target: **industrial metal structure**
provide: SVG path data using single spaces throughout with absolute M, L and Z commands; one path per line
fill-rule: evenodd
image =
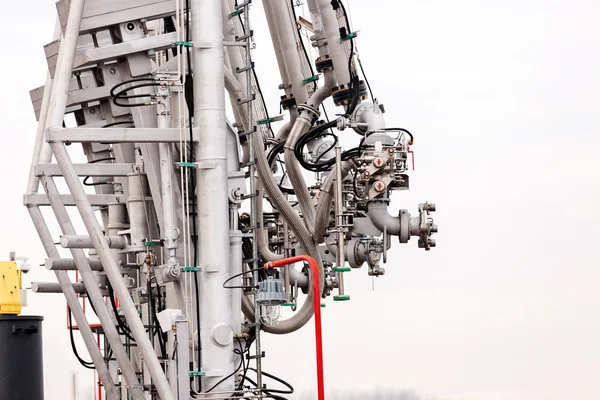
M 413 136 L 407 129 L 387 127 L 383 106 L 374 98 L 356 52 L 356 37 L 343 0 L 306 0 L 310 15 L 299 15 L 297 1 L 262 0 L 280 75 L 280 115 L 272 115 L 260 87 L 253 58 L 252 1 L 218 0 L 59 0 L 55 39 L 45 47 L 49 71 L 45 86 L 30 92 L 39 125 L 29 180 L 24 200 L 47 254 L 46 267 L 56 273 L 57 282 L 34 282 L 34 292 L 65 293 L 72 336 L 75 323 L 92 361 L 76 355 L 83 365 L 97 371 L 103 398 L 145 400 L 260 398 L 281 399 L 294 388 L 261 368 L 261 334 L 291 334 L 316 316 L 318 399 L 324 398 L 320 330 L 320 300 L 332 296 L 335 301 L 350 300 L 344 286 L 344 273 L 366 267 L 369 276 L 382 276 L 393 237 L 405 244 L 415 236 L 418 246 L 427 250 L 436 245 L 431 236 L 438 230 L 430 216 L 436 205 L 425 202 L 412 214 L 405 210 L 387 210 L 392 193 L 408 189 Z M 43 206 L 50 206 L 63 233 L 58 239 L 52 235 L 41 212 Z M 67 207 L 75 207 L 87 231 L 77 232 Z M 342 150 L 338 133 L 356 136 L 356 147 Z M 88 302 L 101 323 L 89 324 L 80 299 Z M 323 104 L 331 100 L 340 111 L 330 120 Z M 88 163 L 73 163 L 71 156 L 81 148 Z M 72 258 L 60 258 L 56 243 L 71 252 Z M 66 181 L 67 193 L 58 192 L 60 179 Z M 102 335 L 104 342 L 100 349 L 94 335 Z M 313 47 L 318 54 L 316 60 L 308 57 Z M 69 271 L 77 271 L 75 283 Z

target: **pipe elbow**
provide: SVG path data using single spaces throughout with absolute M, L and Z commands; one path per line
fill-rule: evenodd
M 385 229 L 388 234 L 395 235 L 399 235 L 401 230 L 401 226 L 400 217 L 395 217 L 389 214 L 388 209 L 388 205 L 384 202 L 374 202 L 369 204 L 368 211 L 368 215 L 371 220 L 377 229 L 383 232 L 385 227 Z

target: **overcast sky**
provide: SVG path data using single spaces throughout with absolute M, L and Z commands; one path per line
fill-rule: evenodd
M 364 269 L 348 274 L 346 287 L 353 300 L 346 303 L 329 303 L 324 310 L 326 385 L 331 391 L 378 386 L 407 389 L 446 399 L 491 400 L 588 400 L 600 398 L 600 332 L 598 283 L 600 276 L 595 246 L 600 238 L 599 188 L 600 62 L 600 5 L 595 1 L 505 1 L 501 2 L 421 0 L 417 2 L 377 0 L 351 2 L 353 29 L 359 30 L 358 47 L 375 95 L 386 105 L 388 126 L 400 126 L 414 132 L 416 170 L 411 173 L 411 191 L 394 194 L 393 209 L 405 208 L 415 213 L 417 203 L 427 200 L 437 202 L 438 246 L 429 253 L 417 248 L 416 239 L 402 246 L 395 241 L 384 276 L 373 282 Z M 52 40 L 55 8 L 51 0 L 33 0 L 25 8 L 16 2 L 1 14 L 3 95 L 0 99 L 4 128 L 1 152 L 4 173 L 0 239 L 0 257 L 7 257 L 10 250 L 29 257 L 33 265 L 43 262 L 44 253 L 21 200 L 26 184 L 36 125 L 27 91 L 45 83 L 44 45 Z M 77 366 L 68 346 L 63 297 L 46 295 L 41 299 L 32 296 L 29 312 L 45 314 L 46 400 L 66 400 L 69 375 Z M 282 337 L 264 337 L 265 370 L 277 373 L 301 391 L 315 385 L 313 345 L 313 329 L 311 323 L 300 332 Z M 279 82 L 260 5 L 254 8 L 257 41 L 256 66 L 270 109 L 276 114 Z M 91 377 L 81 381 L 82 393 L 91 394 Z M 36 268 L 35 279 L 52 279 L 42 268 Z

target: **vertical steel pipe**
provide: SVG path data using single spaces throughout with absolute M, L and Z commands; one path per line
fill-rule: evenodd
M 228 198 L 227 135 L 225 107 L 223 26 L 221 1 L 212 0 L 190 0 L 192 33 L 192 38 L 195 43 L 208 43 L 209 46 L 196 47 L 193 51 L 193 65 L 195 71 L 203 71 L 194 77 L 194 122 L 200 133 L 199 141 L 195 146 L 195 161 L 197 165 L 198 227 L 199 225 L 198 239 L 200 278 L 200 313 L 202 317 L 202 326 L 200 330 L 200 340 L 202 344 L 202 353 L 203 389 L 208 390 L 234 371 L 233 342 L 233 331 L 231 325 L 231 296 L 222 286 L 224 281 L 230 277 L 229 257 L 229 215 Z M 217 391 L 234 390 L 234 379 L 233 375 L 218 385 Z

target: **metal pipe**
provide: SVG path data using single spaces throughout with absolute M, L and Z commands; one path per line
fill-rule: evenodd
M 315 230 L 315 240 L 317 243 L 321 243 L 325 240 L 324 236 L 329 222 L 329 217 L 330 209 L 333 199 L 333 190 L 335 181 L 335 177 L 337 173 L 337 165 L 330 172 L 321 186 L 318 204 L 317 202 L 315 221 L 316 221 Z M 341 164 L 343 180 L 347 176 L 352 166 L 352 162 L 346 161 Z
M 296 119 L 286 140 L 284 157 L 287 170 L 288 176 L 297 196 L 305 221 L 307 228 L 311 234 L 314 234 L 315 224 L 315 210 L 301 169 L 295 154 L 295 146 L 298 141 L 312 126 L 314 119 L 318 118 L 319 114 L 318 110 L 322 103 L 331 93 L 331 88 L 334 83 L 334 78 L 331 72 L 325 73 L 325 84 L 312 94 L 308 102 L 308 106 L 303 109 L 300 116 Z
M 282 80 L 284 87 L 291 85 L 291 92 L 285 94 L 293 94 L 298 105 L 305 103 L 308 99 L 307 87 L 302 80 L 309 77 L 303 75 L 300 57 L 304 58 L 304 54 L 299 52 L 302 47 L 301 40 L 295 27 L 296 23 L 293 18 L 291 13 L 289 1 L 281 1 L 263 0 L 263 4 L 267 18 L 268 26 L 272 38 L 275 37 L 279 40 L 281 54 L 277 54 L 277 48 L 276 52 L 278 64 L 283 63 L 285 67 L 280 66 L 280 71 L 285 69 L 288 74 L 281 74 Z
M 395 217 L 389 214 L 388 209 L 388 204 L 384 202 L 374 201 L 376 202 L 370 202 L 368 206 L 368 212 L 367 214 L 377 229 L 383 232 L 385 227 L 388 234 L 395 235 L 400 235 L 401 224 L 400 217 Z
M 200 307 L 203 325 L 200 331 L 200 340 L 202 344 L 202 354 L 203 388 L 210 388 L 232 373 L 235 368 L 233 361 L 233 332 L 231 322 L 230 294 L 222 288 L 223 282 L 230 277 L 228 186 L 227 161 L 227 136 L 224 89 L 224 56 L 222 12 L 221 3 L 213 0 L 190 0 L 192 33 L 192 40 L 206 42 L 211 44 L 210 48 L 194 48 L 193 55 L 194 69 L 203 73 L 194 77 L 194 108 L 195 124 L 202 134 L 195 146 L 198 171 L 197 177 L 198 199 L 197 217 L 199 227 L 198 244 L 200 275 Z M 219 390 L 234 390 L 234 376 L 231 376 L 219 385 Z
M 164 143 L 159 143 L 159 149 L 160 165 L 162 205 L 163 217 L 163 225 L 161 230 L 165 240 L 165 246 L 167 250 L 170 264 L 177 265 L 176 253 L 178 233 L 175 228 L 174 217 L 173 192 L 172 182 L 173 170 L 173 159 L 171 145 Z M 165 110 L 158 110 L 158 128 L 167 128 L 168 108 L 162 102 L 158 104 L 163 106 Z
M 46 258 L 45 262 L 45 266 L 48 270 L 59 271 L 73 271 L 78 269 L 75 260 L 66 258 Z M 103 271 L 102 265 L 99 261 L 93 260 L 88 260 L 90 267 L 93 271 Z
M 315 333 L 316 355 L 317 371 L 318 393 L 318 400 L 325 400 L 324 389 L 323 349 L 322 340 L 321 311 L 320 296 L 313 296 L 313 304 L 315 320 Z M 320 273 L 318 264 L 314 259 L 308 256 L 302 255 L 266 263 L 265 268 L 275 268 L 299 262 L 308 262 L 311 270 L 313 285 L 313 293 L 317 293 L 320 289 Z
M 44 142 L 45 131 L 48 117 L 50 100 L 53 88 L 53 78 L 52 80 L 49 70 L 47 73 L 42 101 L 38 123 L 32 159 L 26 193 L 37 193 L 39 188 L 39 178 L 35 173 L 35 168 L 39 161 L 42 147 L 47 146 Z M 56 41 L 60 39 L 62 35 L 60 19 L 57 16 L 55 24 L 55 30 L 53 40 Z M 44 162 L 48 162 L 51 160 L 47 160 Z
M 232 276 L 242 273 L 242 269 L 243 258 L 242 243 L 243 234 L 238 230 L 232 230 L 230 233 L 231 258 L 230 263 L 232 267 Z M 232 309 L 232 315 L 233 317 L 232 324 L 233 334 L 240 334 L 242 328 L 241 323 L 237 323 L 242 313 L 242 290 L 230 290 Z M 235 281 L 230 285 L 241 285 L 241 281 L 239 284 Z
M 343 224 L 344 226 L 343 211 L 343 195 L 341 157 L 341 148 L 338 144 L 335 149 L 336 161 L 336 170 L 335 168 L 336 176 L 335 178 L 336 182 L 336 188 L 335 192 L 336 196 L 335 202 L 336 214 L 336 224 L 338 240 L 337 263 L 338 269 L 344 267 L 345 261 L 345 254 L 344 247 L 345 243 L 344 238 L 344 231 Z M 338 284 L 338 292 L 339 296 L 345 296 L 344 278 L 343 271 L 339 270 L 336 272 Z
M 301 245 L 309 255 L 318 261 L 318 265 L 321 266 L 321 258 L 312 237 L 299 217 L 296 212 L 291 206 L 278 187 L 278 183 L 273 176 L 264 151 L 262 134 L 260 130 L 255 133 L 256 139 L 254 143 L 255 151 L 257 162 L 257 172 L 266 192 L 284 220 L 286 220 L 295 233 Z M 310 320 L 313 314 L 310 304 L 314 292 L 310 291 L 306 299 L 306 302 L 294 316 L 289 319 L 280 322 L 276 325 L 272 327 L 263 326 L 263 330 L 270 333 L 279 334 L 285 334 L 298 330 Z M 254 320 L 255 316 L 244 306 L 245 314 L 249 319 Z M 320 282 L 324 282 L 324 272 L 320 266 L 321 277 Z M 319 297 L 320 292 L 314 294 Z
M 59 283 L 49 282 L 32 282 L 31 288 L 32 292 L 37 293 L 63 293 L 63 288 Z M 82 283 L 72 283 L 71 285 L 75 293 L 80 294 L 86 293 L 85 285 Z
M 60 43 L 58 57 L 54 77 L 45 130 L 49 128 L 61 128 L 63 123 L 68 97 L 72 73 L 73 64 L 79 38 L 79 30 L 83 13 L 85 0 L 71 0 L 69 8 L 68 20 Z M 52 155 L 51 150 L 46 141 L 41 145 L 39 163 L 46 163 L 51 161 Z
M 78 267 L 79 272 L 84 283 L 91 302 L 97 305 L 96 311 L 104 330 L 106 336 L 109 341 L 126 382 L 131 388 L 131 395 L 137 400 L 143 400 L 144 396 L 134 370 L 107 307 L 102 306 L 105 302 L 97 282 L 96 277 L 87 262 L 87 258 L 82 249 L 70 249 L 73 258 Z M 73 235 L 75 231 L 65 206 L 60 201 L 60 195 L 53 179 L 48 177 L 42 177 L 41 182 L 46 192 L 61 230 L 66 235 Z M 74 180 L 78 185 L 82 185 L 77 177 L 69 177 L 65 174 L 67 182 Z M 116 262 L 112 257 L 111 250 L 105 245 L 106 251 L 110 257 L 108 257 L 116 267 Z M 97 219 L 90 206 L 91 215 L 100 232 Z M 117 266 L 117 276 L 120 282 L 125 285 Z M 56 158 L 59 165 L 64 161 L 59 154 Z M 106 270 L 107 261 L 101 258 L 102 263 Z M 76 191 L 71 188 L 74 198 L 77 196 Z M 140 320 L 134 307 L 136 318 Z M 121 294 L 117 293 L 122 303 Z M 84 200 L 88 200 L 83 192 Z M 79 186 L 82 192 L 84 187 Z
M 94 335 L 88 323 L 68 275 L 66 271 L 54 271 L 57 279 L 78 327 L 87 350 L 102 381 L 107 396 L 107 400 L 118 400 L 118 393 L 115 384 L 108 368 L 94 338 Z M 59 255 L 51 235 L 40 210 L 39 207 L 28 207 L 28 211 L 40 238 L 48 257 L 52 259 L 58 259 Z
M 338 85 L 346 85 L 350 83 L 350 77 L 348 69 L 348 57 L 346 53 L 345 47 L 340 37 L 339 25 L 336 13 L 329 0 L 317 0 L 319 12 L 318 16 L 314 15 L 313 26 L 321 25 L 328 45 L 329 54 L 333 62 L 334 70 Z
M 111 251 L 81 183 L 77 176 L 64 143 L 51 142 L 50 146 L 59 165 L 85 226 L 89 233 L 107 276 L 114 290 L 120 301 L 124 315 L 129 325 L 138 348 L 141 352 L 159 394 L 163 400 L 175 400 L 170 390 L 169 384 L 166 378 L 153 346 L 146 335 L 145 327 L 140 319 L 134 303 L 123 280 L 116 262 L 112 257 Z M 135 388 L 134 393 L 142 392 Z
M 91 237 L 83 235 L 65 235 L 60 238 L 60 243 L 63 248 L 84 249 L 89 249 L 94 248 Z M 127 245 L 125 237 L 121 236 L 104 236 L 110 249 L 124 249 Z

